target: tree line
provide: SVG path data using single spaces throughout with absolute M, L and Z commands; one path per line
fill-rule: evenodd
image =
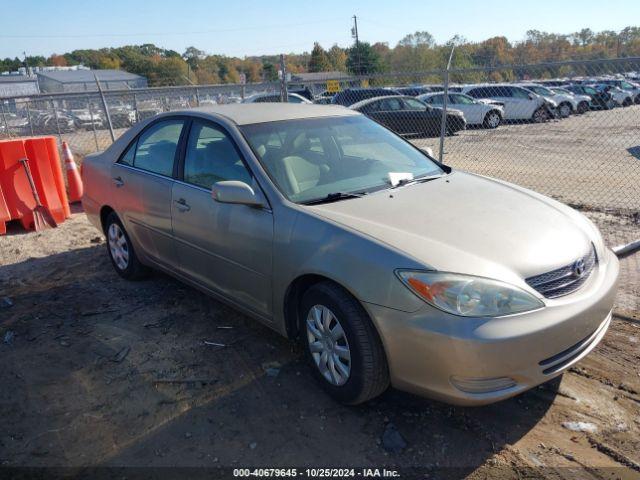
M 421 31 L 406 35 L 395 47 L 383 42 L 373 43 L 361 42 L 348 48 L 335 45 L 326 50 L 316 42 L 310 52 L 286 54 L 286 69 L 292 73 L 337 71 L 357 75 L 391 72 L 420 72 L 442 69 L 446 64 L 452 46 L 455 45 L 452 68 L 495 67 L 503 65 L 522 65 L 556 61 L 619 58 L 640 56 L 640 27 L 628 27 L 618 32 L 608 30 L 595 32 L 587 28 L 568 35 L 529 30 L 523 41 L 511 42 L 501 35 L 479 42 L 471 42 L 458 35 L 443 44 L 438 44 L 429 32 Z M 150 86 L 232 83 L 239 83 L 242 75 L 248 83 L 278 80 L 279 57 L 266 55 L 241 58 L 210 54 L 192 46 L 181 53 L 149 44 L 113 48 L 81 49 L 62 54 L 0 60 L 0 71 L 16 71 L 19 67 L 84 65 L 93 69 L 120 69 L 147 77 Z M 507 69 L 490 74 L 492 80 L 508 80 L 518 72 Z M 548 74 L 563 75 L 563 71 L 549 71 Z

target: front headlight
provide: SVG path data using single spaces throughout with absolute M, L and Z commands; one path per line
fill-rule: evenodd
M 530 311 L 544 307 L 542 301 L 522 289 L 499 281 L 486 278 L 451 273 L 398 270 L 397 275 L 405 285 L 417 295 L 431 305 L 444 311 L 458 316 L 479 317 L 495 317 Z

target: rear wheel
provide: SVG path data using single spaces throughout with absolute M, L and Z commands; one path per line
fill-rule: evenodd
M 313 286 L 304 294 L 300 307 L 301 329 L 306 358 L 316 378 L 327 393 L 339 402 L 346 404 L 356 404 L 364 402 L 379 395 L 387 389 L 389 384 L 389 375 L 385 354 L 379 337 L 370 319 L 358 301 L 342 288 L 330 282 L 322 282 Z
M 487 113 L 484 118 L 483 125 L 486 128 L 495 129 L 500 125 L 502 118 L 499 112 L 494 110 Z
M 120 220 L 115 212 L 111 212 L 108 216 L 105 223 L 105 231 L 107 238 L 107 247 L 108 253 L 114 268 L 119 275 L 124 278 L 130 280 L 134 280 L 144 278 L 148 273 L 148 268 L 143 265 L 139 261 L 129 238 Z
M 631 106 L 633 103 L 633 101 L 631 97 L 627 97 L 623 102 L 622 106 L 625 107 Z

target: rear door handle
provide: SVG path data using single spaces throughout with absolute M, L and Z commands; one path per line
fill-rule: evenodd
M 176 200 L 173 202 L 177 205 L 176 206 L 180 211 L 185 212 L 190 210 L 190 207 L 183 198 L 178 199 L 180 200 Z
M 124 184 L 124 182 L 120 176 L 116 177 L 115 177 L 112 179 L 116 187 L 122 187 Z

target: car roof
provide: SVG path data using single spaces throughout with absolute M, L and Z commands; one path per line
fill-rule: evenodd
M 210 105 L 190 110 L 183 111 L 183 113 L 208 113 L 223 116 L 235 124 L 240 125 L 271 122 L 284 120 L 359 115 L 359 113 L 338 105 L 327 105 L 280 103 L 247 103 L 245 104 L 232 104 Z
M 408 95 L 387 95 L 381 96 L 373 97 L 359 101 L 347 107 L 351 109 L 359 108 L 367 104 L 383 99 L 387 100 L 388 99 L 398 98 L 405 99 L 411 99 L 416 100 L 416 97 Z

